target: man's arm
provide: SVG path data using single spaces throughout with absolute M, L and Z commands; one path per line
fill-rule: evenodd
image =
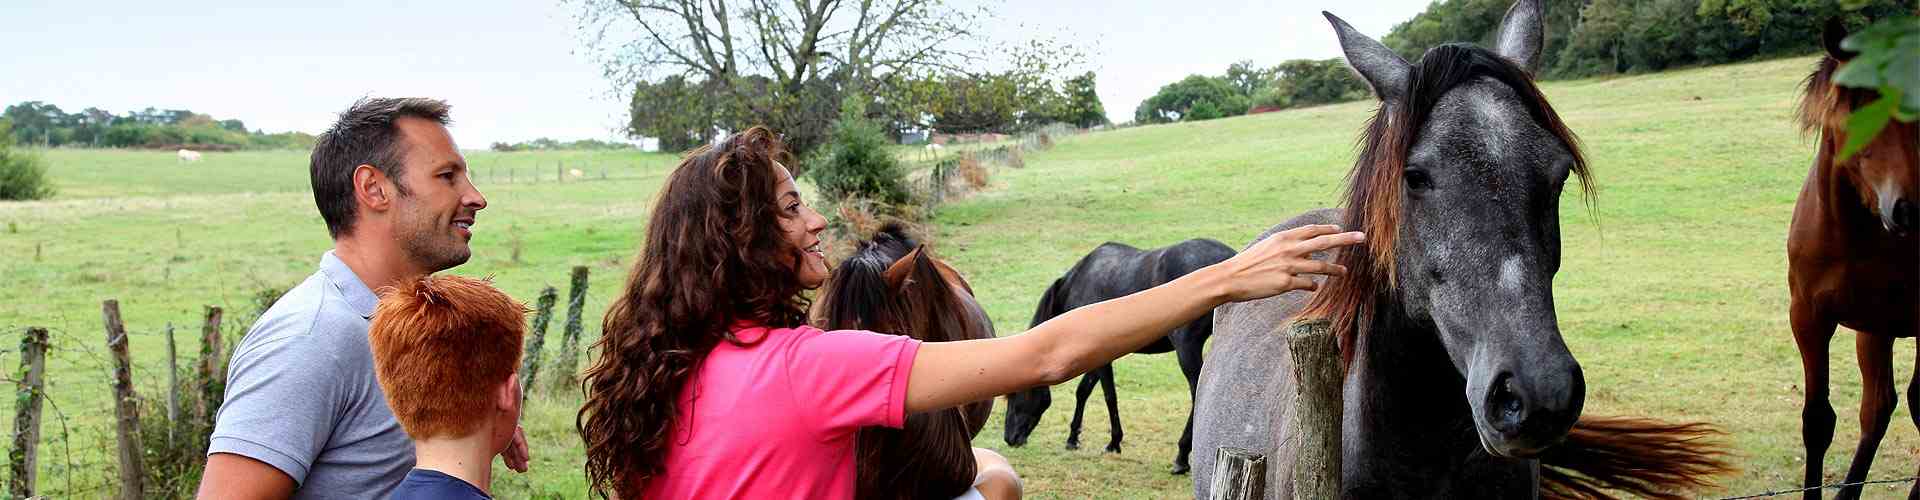
M 266 499 L 277 500 L 290 498 L 296 485 L 294 479 L 278 469 L 264 462 L 232 453 L 214 453 L 208 457 L 197 495 L 197 499 Z

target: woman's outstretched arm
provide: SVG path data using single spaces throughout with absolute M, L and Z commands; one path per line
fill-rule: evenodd
M 919 349 L 909 379 L 905 408 L 908 414 L 951 407 L 1031 387 L 1062 382 L 1136 350 L 1223 303 L 1265 298 L 1293 290 L 1314 288 L 1310 275 L 1344 275 L 1345 268 L 1309 258 L 1312 253 L 1361 243 L 1365 236 L 1356 232 L 1341 233 L 1337 226 L 1315 224 L 1277 233 L 1232 258 L 1148 290 L 1072 310 L 1019 335 L 985 340 L 927 343 Z

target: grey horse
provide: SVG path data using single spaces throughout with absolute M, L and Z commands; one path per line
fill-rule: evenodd
M 1305 224 L 1338 224 L 1367 231 L 1368 243 L 1327 257 L 1348 267 L 1348 275 L 1322 283 L 1321 290 L 1221 306 L 1215 312 L 1215 343 L 1203 365 L 1196 402 L 1193 462 L 1196 496 L 1208 497 L 1217 448 L 1238 446 L 1268 456 L 1268 498 L 1292 498 L 1290 473 L 1295 457 L 1292 365 L 1282 328 L 1297 316 L 1327 318 L 1339 338 L 1346 365 L 1341 486 L 1345 498 L 1533 498 L 1546 493 L 1628 487 L 1611 476 L 1640 471 L 1586 470 L 1581 452 L 1628 442 L 1678 445 L 1663 456 L 1625 458 L 1679 477 L 1629 478 L 1655 483 L 1641 491 L 1658 493 L 1724 469 L 1690 438 L 1713 431 L 1696 424 L 1670 425 L 1636 419 L 1621 425 L 1599 424 L 1568 437 L 1581 417 L 1585 387 L 1581 368 L 1560 336 L 1551 285 L 1560 263 L 1559 211 L 1562 188 L 1573 175 L 1591 190 L 1579 144 L 1531 81 L 1544 37 L 1539 0 L 1520 0 L 1504 15 L 1494 51 L 1462 43 L 1434 47 L 1415 66 L 1328 13 L 1349 64 L 1382 102 L 1364 135 L 1342 209 L 1311 211 L 1275 226 L 1259 238 Z M 1582 480 L 1541 467 L 1572 467 Z

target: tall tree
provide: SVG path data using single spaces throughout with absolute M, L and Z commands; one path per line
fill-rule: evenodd
M 1067 103 L 1063 119 L 1077 127 L 1089 128 L 1110 123 L 1096 90 L 1095 75 L 1091 70 L 1081 75 L 1066 80 L 1064 84 L 1064 95 Z
M 719 0 L 580 0 L 582 30 L 594 34 L 592 44 L 602 57 L 607 75 L 632 85 L 679 74 L 709 90 L 705 111 L 719 128 L 737 129 L 754 124 L 767 124 L 785 133 L 788 143 L 802 152 L 820 144 L 846 90 L 878 96 L 873 86 L 889 81 L 876 74 L 931 69 L 961 70 L 979 54 L 966 50 L 979 35 L 976 25 L 985 10 L 953 6 L 942 0 L 815 0 L 726 2 Z

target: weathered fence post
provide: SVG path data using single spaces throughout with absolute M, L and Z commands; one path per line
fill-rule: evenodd
M 549 326 L 554 307 L 557 301 L 557 291 L 552 285 L 543 289 L 539 296 L 537 303 L 537 311 L 532 323 L 531 336 L 526 345 L 525 359 L 523 359 L 522 376 L 523 400 L 528 396 L 527 388 L 534 387 L 539 367 L 539 360 L 544 342 L 544 337 Z
M 173 446 L 175 438 L 175 431 L 179 425 L 179 404 L 180 386 L 178 380 L 177 354 L 174 331 L 174 326 L 169 321 L 164 330 L 168 355 L 167 394 L 167 417 L 168 427 L 167 431 L 169 448 Z
M 206 306 L 203 328 L 199 371 L 201 386 L 196 402 L 196 416 L 201 419 L 207 429 L 211 429 L 217 415 L 219 405 L 223 398 L 224 375 L 222 353 L 224 352 L 220 330 L 224 311 L 218 306 Z
M 1341 440 L 1343 407 L 1344 368 L 1336 337 L 1329 330 L 1329 323 L 1324 320 L 1294 322 L 1288 329 L 1288 346 L 1292 356 L 1296 395 L 1295 412 L 1297 453 L 1292 472 L 1294 499 L 1317 499 L 1336 498 L 1341 494 L 1340 481 L 1342 470 Z
M 557 366 L 558 371 L 553 377 L 564 387 L 575 383 L 577 357 L 579 356 L 578 345 L 582 328 L 582 315 L 588 283 L 588 266 L 574 266 L 571 275 L 567 321 L 564 328 L 563 340 Z
M 1210 489 L 1210 500 L 1253 500 L 1265 498 L 1266 465 L 1266 456 L 1245 449 L 1230 447 L 1222 447 L 1217 450 L 1215 468 Z
M 35 494 L 37 479 L 37 444 L 39 440 L 45 370 L 44 357 L 48 347 L 47 329 L 38 327 L 29 327 L 22 338 L 20 346 L 21 362 L 16 402 L 16 413 L 12 447 L 9 453 L 9 470 L 8 497 L 13 498 L 32 498 Z
M 106 340 L 112 355 L 113 369 L 112 389 L 115 397 L 115 412 L 117 423 L 119 478 L 121 489 L 120 499 L 136 500 L 144 497 L 144 477 L 137 400 L 132 386 L 128 348 L 129 339 L 122 322 L 117 300 L 105 300 L 103 304 L 103 318 L 106 328 Z

